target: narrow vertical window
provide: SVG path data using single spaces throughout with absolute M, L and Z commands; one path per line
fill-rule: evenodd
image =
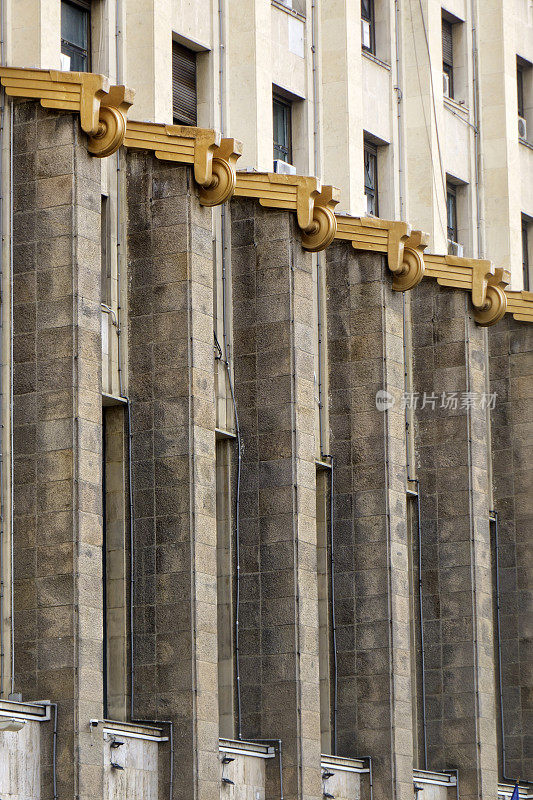
M 375 17 L 374 0 L 361 0 L 361 29 L 362 49 L 375 55 L 376 51 L 375 42 Z
M 523 289 L 530 292 L 530 271 L 529 248 L 529 228 L 530 226 L 526 218 L 522 217 L 522 256 L 523 278 Z
M 196 53 L 173 40 L 172 47 L 172 78 L 173 100 L 173 118 L 174 124 L 197 126 L 197 80 Z
M 443 93 L 445 97 L 454 98 L 453 52 L 453 26 L 451 22 L 443 18 L 442 21 L 442 45 L 443 67 Z
M 450 253 L 450 248 L 457 244 L 458 238 L 457 202 L 457 198 L 456 187 L 448 181 L 446 189 L 447 217 L 447 235 Z
M 379 212 L 378 199 L 378 168 L 377 159 L 378 161 L 377 147 L 368 142 L 364 142 L 364 192 L 367 199 L 367 213 L 374 216 L 378 216 Z
M 101 301 L 107 305 L 110 305 L 111 295 L 111 274 L 110 251 L 110 243 L 111 227 L 109 201 L 108 195 L 102 195 L 101 198 Z
M 103 408 L 103 458 L 102 481 L 103 522 L 102 555 L 103 605 L 103 685 L 104 717 L 119 720 L 126 720 L 128 705 L 127 696 L 128 688 L 127 663 L 127 597 L 126 582 L 127 574 L 126 555 L 126 469 L 127 449 L 124 410 L 122 406 L 109 406 Z
M 234 643 L 235 628 L 233 591 L 234 575 L 233 565 L 234 551 L 232 539 L 232 506 L 231 475 L 232 465 L 231 456 L 232 440 L 222 439 L 216 442 L 216 512 L 217 534 L 217 618 L 218 640 L 218 691 L 219 713 L 219 735 L 223 738 L 234 738 L 235 734 L 235 650 Z
M 62 0 L 61 5 L 61 69 L 71 71 L 90 71 L 90 2 L 86 0 Z
M 524 104 L 524 70 L 522 65 L 519 62 L 517 65 L 517 89 L 518 111 L 518 116 L 523 118 L 525 117 Z
M 274 94 L 273 101 L 273 154 L 274 160 L 280 160 L 286 162 L 291 163 L 292 159 L 292 135 L 291 102 Z

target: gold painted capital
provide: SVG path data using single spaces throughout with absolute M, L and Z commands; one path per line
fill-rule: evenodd
M 385 253 L 387 257 L 388 267 L 393 275 L 392 287 L 396 291 L 406 291 L 414 287 L 421 281 L 424 274 L 424 263 L 423 252 L 427 245 L 429 239 L 428 235 L 420 231 L 413 231 L 407 222 L 387 220 L 375 217 L 352 217 L 345 215 L 337 215 L 337 238 L 350 240 L 354 249 Z
M 464 289 L 470 292 L 474 309 L 474 318 L 479 325 L 488 326 L 494 324 L 503 317 L 507 309 L 507 296 L 505 289 L 510 280 L 510 272 L 502 268 L 495 268 L 489 260 L 464 258 L 448 255 L 436 255 L 432 254 L 425 256 L 427 276 L 436 278 L 441 285 Z
M 86 133 L 89 139 L 88 150 L 96 156 L 103 157 L 111 154 L 121 145 L 125 135 L 127 110 L 133 101 L 133 91 L 121 86 L 111 86 L 107 76 L 92 73 L 31 69 L 12 67 L 0 67 L 0 80 L 8 96 L 39 100 L 43 107 L 79 113 L 82 130 Z
M 339 190 L 330 186 L 321 187 L 320 182 L 314 177 L 261 172 L 242 172 L 237 172 L 237 183 L 234 196 L 254 198 L 259 200 L 260 204 L 266 207 L 295 211 L 298 224 L 303 233 L 302 245 L 305 249 L 315 252 L 325 249 L 333 240 L 336 230 L 336 219 L 333 210 L 339 201 Z
M 192 165 L 194 178 L 200 189 L 200 201 L 203 205 L 212 206 L 222 203 L 229 199 L 234 192 L 236 180 L 236 163 L 241 154 L 242 148 L 241 143 L 232 138 L 222 139 L 220 133 L 212 129 L 204 129 L 195 127 L 142 122 L 129 119 L 124 142 L 125 146 L 132 149 L 152 150 L 158 159 Z

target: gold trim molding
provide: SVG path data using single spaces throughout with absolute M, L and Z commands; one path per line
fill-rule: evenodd
M 242 152 L 242 144 L 233 138 L 222 138 L 216 130 L 184 126 L 143 122 L 128 120 L 124 145 L 132 149 L 152 150 L 158 159 L 193 165 L 194 178 L 200 189 L 199 197 L 202 205 L 213 206 L 226 202 L 233 195 L 236 184 L 236 163 Z
M 508 312 L 513 314 L 513 317 L 518 321 L 533 323 L 533 292 L 527 291 L 520 291 L 506 290 Z
M 88 137 L 88 151 L 96 157 L 106 157 L 115 152 L 123 142 L 126 130 L 126 114 L 133 102 L 134 91 L 122 86 L 111 86 L 108 78 L 101 74 L 9 67 L 0 67 L 0 80 L 8 96 L 39 100 L 43 107 L 79 113 L 81 127 Z
M 400 221 L 394 221 L 372 217 L 351 217 L 347 215 L 337 215 L 337 229 L 336 238 L 350 241 L 355 249 L 387 253 L 388 267 L 393 275 L 392 286 L 394 290 L 403 292 L 411 289 L 419 283 L 424 276 L 424 249 L 428 246 L 429 236 L 420 230 L 413 231 L 408 223 Z
M 298 225 L 302 231 L 302 246 L 309 251 L 316 252 L 323 250 L 332 242 L 337 230 L 337 218 L 333 210 L 340 200 L 340 190 L 331 186 L 322 186 L 316 177 L 262 172 L 246 172 L 242 171 L 237 173 L 237 182 L 234 196 L 259 199 L 261 206 L 296 211 Z
M 472 259 L 446 255 L 425 254 L 426 276 L 435 278 L 440 285 L 458 288 L 471 292 L 472 302 L 474 309 L 474 317 L 477 323 L 483 326 L 492 325 L 502 319 L 508 309 L 508 295 L 505 290 L 510 281 L 510 272 L 502 268 L 495 268 L 491 261 L 480 259 Z

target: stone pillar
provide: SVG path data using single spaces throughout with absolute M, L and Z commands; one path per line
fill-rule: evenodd
M 410 665 L 408 558 L 406 511 L 405 426 L 400 404 L 403 388 L 402 297 L 392 291 L 383 258 L 375 253 L 356 253 L 348 242 L 334 242 L 327 251 L 327 299 L 331 432 L 330 451 L 334 458 L 335 482 L 334 522 L 336 541 L 336 608 L 339 696 L 338 736 L 339 755 L 349 757 L 371 756 L 374 762 L 374 797 L 406 799 L 413 796 L 413 757 Z M 377 407 L 376 392 L 386 391 L 393 405 L 384 411 Z
M 497 796 L 497 765 L 492 583 L 489 522 L 488 417 L 480 398 L 486 391 L 486 331 L 474 323 L 467 293 L 444 289 L 427 279 L 412 294 L 412 312 L 415 389 L 419 394 L 416 424 L 417 471 L 419 479 L 422 533 L 423 605 L 425 649 L 428 769 L 459 768 L 461 800 Z M 457 404 L 448 400 L 454 392 Z
M 50 699 L 58 702 L 57 776 L 59 797 L 93 798 L 102 794 L 102 757 L 100 748 L 92 747 L 89 720 L 102 716 L 102 683 L 101 464 L 102 460 L 100 298 L 100 162 L 88 154 L 76 115 L 56 115 L 32 102 L 14 105 L 14 248 L 14 521 L 15 691 L 22 692 L 24 700 Z M 43 799 L 52 797 L 51 768 L 48 764 L 43 778 Z
M 309 800 L 321 797 L 316 524 L 312 284 L 312 257 L 302 249 L 293 214 L 265 209 L 251 200 L 233 200 L 231 205 L 235 387 L 243 447 L 243 463 L 240 525 L 242 562 L 240 641 L 243 737 L 278 738 L 283 739 L 283 780 L 285 800 Z M 267 798 L 279 797 L 279 788 L 267 787 Z
M 214 361 L 213 332 L 213 276 L 211 210 L 201 207 L 192 187 L 192 177 L 188 168 L 167 165 L 150 155 L 127 153 L 128 255 L 130 283 L 129 306 L 129 358 L 134 494 L 134 713 L 136 717 L 174 721 L 174 798 L 181 800 L 211 800 L 219 794 L 217 667 L 217 598 Z
M 531 434 L 533 418 L 533 330 L 530 325 L 514 321 L 508 314 L 500 323 L 489 330 L 491 390 L 496 394 L 495 407 L 491 414 L 494 503 L 498 516 L 498 533 L 504 726 L 506 758 L 503 765 L 500 752 L 500 768 L 507 778 L 518 777 L 529 780 L 533 774 L 533 751 L 531 745 L 531 724 L 533 701 L 533 475 L 531 463 Z

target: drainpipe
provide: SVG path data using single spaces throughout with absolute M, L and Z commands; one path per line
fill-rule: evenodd
M 403 95 L 401 86 L 402 82 L 401 48 L 400 27 L 400 19 L 399 0 L 395 0 L 395 39 L 396 61 L 396 85 L 394 88 L 397 95 L 397 119 L 398 151 L 398 184 L 400 215 L 402 221 L 405 217 L 404 199 L 405 187 L 404 149 L 403 140 L 403 130 L 402 109 Z

